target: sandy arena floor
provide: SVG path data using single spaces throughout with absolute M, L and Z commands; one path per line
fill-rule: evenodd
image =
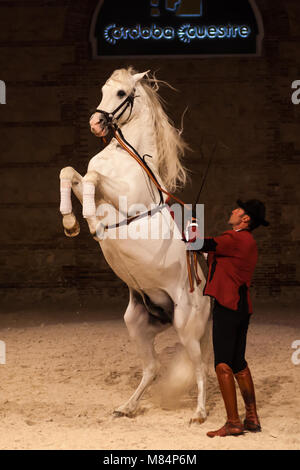
M 247 356 L 255 381 L 258 406 L 263 432 L 256 434 L 249 433 L 243 436 L 209 439 L 206 432 L 217 428 L 225 423 L 225 414 L 211 360 L 207 396 L 208 419 L 204 424 L 188 426 L 189 420 L 196 405 L 196 389 L 194 384 L 177 400 L 165 396 L 163 382 L 161 376 L 142 399 L 139 413 L 133 418 L 112 418 L 112 411 L 128 399 L 138 384 L 141 374 L 140 362 L 136 354 L 134 345 L 130 341 L 120 313 L 120 308 L 101 307 L 101 314 L 80 314 L 10 313 L 0 315 L 0 339 L 6 342 L 6 365 L 0 365 L 0 449 L 168 449 L 300 449 L 300 366 L 292 363 L 292 341 L 300 340 L 299 315 L 296 309 L 256 312 L 249 329 Z M 167 371 L 175 356 L 181 349 L 174 331 L 170 329 L 157 337 L 156 348 L 162 363 L 162 373 Z M 244 414 L 242 398 L 238 395 L 241 418 Z

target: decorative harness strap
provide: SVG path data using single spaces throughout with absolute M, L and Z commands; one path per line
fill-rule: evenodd
M 153 209 L 141 214 L 138 214 L 134 216 L 128 217 L 123 220 L 122 221 L 115 224 L 103 226 L 104 230 L 112 229 L 114 228 L 118 228 L 125 225 L 129 225 L 132 222 L 138 219 L 139 220 L 143 218 L 148 216 L 152 216 L 169 206 L 166 204 L 162 205 L 160 205 Z

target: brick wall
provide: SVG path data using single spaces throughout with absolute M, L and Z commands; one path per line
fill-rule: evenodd
M 186 164 L 192 172 L 192 189 L 188 186 L 181 196 L 190 203 L 196 193 L 210 153 L 217 142 L 218 148 L 201 200 L 205 205 L 206 234 L 217 234 L 227 228 L 226 220 L 238 197 L 243 199 L 258 197 L 266 202 L 271 228 L 260 228 L 254 233 L 261 251 L 252 289 L 255 299 L 292 300 L 299 297 L 299 174 L 300 135 L 299 130 L 300 107 L 291 103 L 291 82 L 300 78 L 300 4 L 294 0 L 257 0 L 264 20 L 265 36 L 262 58 L 168 59 L 92 60 L 88 38 L 90 22 L 97 0 L 10 0 L 0 2 L 0 78 L 7 84 L 7 104 L 0 106 L 0 171 L 1 183 L 0 283 L 3 309 L 27 305 L 64 305 L 79 308 L 92 300 L 96 305 L 109 296 L 127 296 L 127 289 L 106 264 L 97 244 L 91 239 L 85 221 L 81 223 L 82 232 L 76 239 L 67 239 L 63 233 L 59 211 L 59 170 L 70 164 L 84 175 L 89 159 L 99 150 L 99 142 L 90 133 L 88 125 L 89 110 L 99 103 L 100 86 L 116 68 L 132 64 L 138 71 L 159 69 L 158 77 L 171 83 L 180 93 L 175 93 L 167 89 L 162 91 L 172 118 L 179 127 L 181 114 L 188 104 L 189 110 L 185 118 L 185 138 L 195 152 L 187 153 Z M 80 213 L 80 205 L 75 203 L 75 210 Z

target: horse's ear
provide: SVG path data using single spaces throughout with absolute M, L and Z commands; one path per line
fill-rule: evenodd
M 150 72 L 150 70 L 148 70 L 148 71 L 140 73 L 135 74 L 134 73 L 133 78 L 135 82 L 135 83 L 139 82 L 142 78 Z

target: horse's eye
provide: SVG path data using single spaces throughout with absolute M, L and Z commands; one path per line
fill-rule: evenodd
M 126 94 L 124 90 L 119 90 L 117 94 L 117 96 L 121 98 L 125 96 Z

